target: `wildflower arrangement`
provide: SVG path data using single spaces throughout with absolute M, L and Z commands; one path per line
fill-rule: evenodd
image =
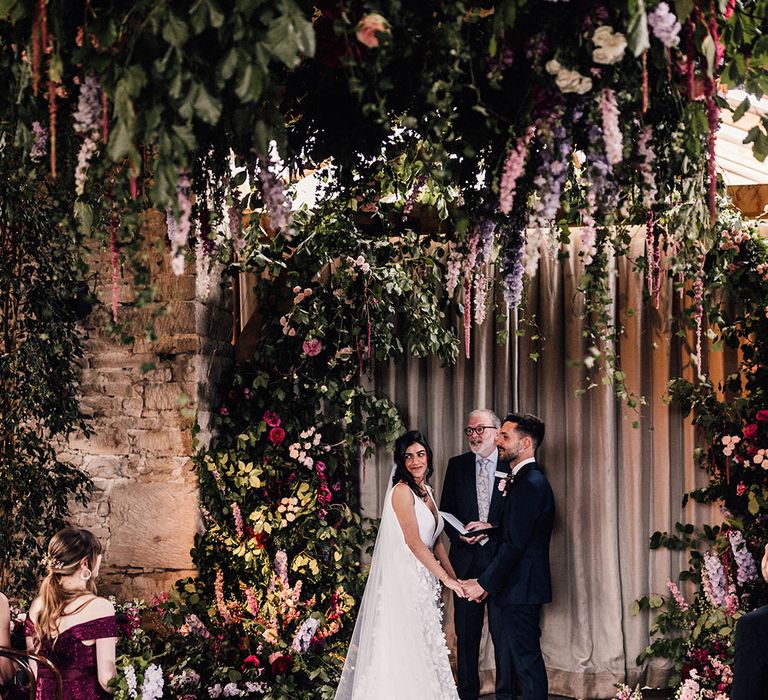
M 676 697 L 686 700 L 726 700 L 732 681 L 733 633 L 739 617 L 768 601 L 768 587 L 759 574 L 759 561 L 763 551 L 768 513 L 768 468 L 763 457 L 768 446 L 768 383 L 766 347 L 760 340 L 768 330 L 768 279 L 764 273 L 768 259 L 768 245 L 756 226 L 731 213 L 722 218 L 717 244 L 705 260 L 701 314 L 692 311 L 691 324 L 708 324 L 714 342 L 739 351 L 738 369 L 718 387 L 705 377 L 694 383 L 681 379 L 671 382 L 671 396 L 693 419 L 702 440 L 696 454 L 701 465 L 709 473 L 709 485 L 684 497 L 704 503 L 719 503 L 724 516 L 724 523 L 699 529 L 678 523 L 674 533 L 654 533 L 650 546 L 690 550 L 690 565 L 680 579 L 694 583 L 694 595 L 687 601 L 676 584 L 669 581 L 669 595 L 645 597 L 636 602 L 635 610 L 651 608 L 658 611 L 651 632 L 653 639 L 637 662 L 655 655 L 674 660 Z

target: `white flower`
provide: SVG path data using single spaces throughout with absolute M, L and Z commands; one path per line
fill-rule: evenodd
M 238 697 L 243 695 L 242 691 L 239 690 L 236 683 L 231 682 L 224 686 L 222 693 L 223 697 Z
M 582 75 L 576 71 L 565 69 L 561 69 L 557 74 L 555 80 L 558 87 L 563 93 L 571 93 L 584 94 L 592 89 L 592 79 Z
M 552 59 L 545 64 L 545 70 L 552 75 L 556 75 L 561 69 L 561 65 L 556 59 Z
M 593 51 L 592 57 L 595 63 L 604 64 L 615 64 L 622 60 L 627 44 L 626 37 L 622 34 L 614 31 L 610 26 L 602 25 L 595 32 L 592 39 L 596 47 Z
M 210 698 L 220 698 L 222 691 L 222 687 L 218 683 L 214 685 L 207 688 L 208 692 Z
M 129 697 L 133 699 L 137 698 L 137 679 L 135 670 L 133 666 L 129 665 L 124 668 L 124 676 L 127 684 L 128 692 Z
M 162 668 L 155 663 L 149 665 L 145 671 L 141 694 L 142 700 L 157 700 L 163 696 L 163 692 L 164 682 Z

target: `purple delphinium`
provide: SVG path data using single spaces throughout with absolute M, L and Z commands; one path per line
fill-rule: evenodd
M 728 590 L 725 571 L 719 557 L 709 552 L 704 555 L 704 566 L 702 570 L 702 580 L 705 594 L 712 605 L 721 607 L 725 607 L 727 603 Z
M 737 571 L 737 581 L 740 587 L 757 579 L 757 570 L 754 558 L 747 548 L 742 532 L 738 530 L 729 530 L 728 536 L 736 565 Z

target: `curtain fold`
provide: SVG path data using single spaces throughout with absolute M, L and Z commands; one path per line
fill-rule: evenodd
M 695 377 L 682 346 L 694 340 L 677 338 L 675 318 L 683 303 L 669 284 L 662 289 L 658 307 L 643 298 L 644 281 L 631 265 L 644 252 L 645 228 L 633 229 L 630 254 L 612 261 L 608 271 L 613 310 L 625 330 L 618 347 L 628 390 L 646 399 L 636 410 L 616 399 L 613 388 L 602 383 L 602 376 L 578 363 L 587 355 L 581 299 L 576 290 L 584 266 L 578 256 L 579 230 L 572 233 L 569 255 L 559 259 L 543 249 L 537 276 L 528 284 L 526 312 L 534 327 L 518 338 L 513 317 L 501 321 L 490 314 L 483 327 L 472 326 L 472 357 L 445 369 L 434 357 L 377 367 L 374 388 L 395 402 L 408 428 L 423 431 L 435 452 L 435 472 L 431 483 L 439 495 L 448 458 L 467 449 L 462 431 L 468 412 L 484 406 L 503 416 L 512 409 L 535 413 L 546 422 L 546 437 L 538 455 L 555 493 L 557 514 L 552 543 L 553 603 L 544 607 L 542 643 L 552 693 L 578 698 L 611 698 L 618 682 L 662 684 L 667 674 L 663 663 L 640 669 L 635 658 L 648 643 L 649 615 L 630 616 L 631 601 L 650 592 L 666 592 L 666 579 L 675 579 L 686 563 L 684 553 L 648 550 L 649 536 L 656 530 L 672 530 L 677 520 L 699 524 L 721 519 L 712 509 L 692 504 L 682 511 L 682 494 L 707 483 L 707 474 L 693 463 L 694 429 L 665 399 L 669 379 L 679 376 Z M 378 517 L 392 463 L 391 454 L 381 449 L 365 465 L 360 484 L 364 515 Z M 732 362 L 718 354 L 710 362 L 715 383 Z M 481 669 L 493 669 L 490 643 L 481 662 Z M 488 691 L 492 691 L 492 673 L 483 676 Z M 452 639 L 449 610 L 446 615 L 448 639 Z M 463 337 L 462 319 L 455 320 Z M 495 342 L 505 332 L 505 343 Z

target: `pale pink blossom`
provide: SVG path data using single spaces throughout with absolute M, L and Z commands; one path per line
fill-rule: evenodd
M 375 48 L 379 46 L 379 39 L 378 34 L 383 33 L 390 33 L 390 31 L 387 20 L 379 14 L 373 13 L 362 18 L 358 24 L 356 30 L 356 37 L 361 43 L 370 48 Z

